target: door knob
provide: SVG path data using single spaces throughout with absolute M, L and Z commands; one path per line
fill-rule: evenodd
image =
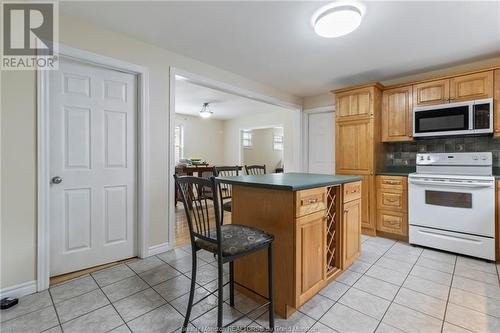
M 61 178 L 62 177 L 56 176 L 52 178 L 51 181 L 54 184 L 59 184 L 64 180 Z

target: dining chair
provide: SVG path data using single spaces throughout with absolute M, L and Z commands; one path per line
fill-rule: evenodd
M 219 191 L 222 208 L 221 220 L 223 225 L 224 211 L 231 212 L 232 206 L 232 200 L 231 202 L 232 194 L 232 186 L 229 184 L 223 182 L 219 182 Z M 213 172 L 215 177 L 239 176 L 240 166 L 214 166 Z
M 192 256 L 191 284 L 187 309 L 183 325 L 182 332 L 186 332 L 192 308 L 203 300 L 217 292 L 218 302 L 217 327 L 218 333 L 254 312 L 267 306 L 269 311 L 269 329 L 274 332 L 273 270 L 272 249 L 272 244 L 274 240 L 274 236 L 263 231 L 249 226 L 234 224 L 222 224 L 219 207 L 220 200 L 215 177 L 204 178 L 189 176 L 180 176 L 174 175 L 175 183 L 181 194 L 190 233 Z M 268 260 L 267 270 L 268 274 L 268 293 L 267 302 L 245 313 L 229 323 L 223 326 L 223 289 L 228 283 L 230 288 L 230 306 L 234 308 L 234 261 L 240 258 L 267 248 Z M 214 254 L 217 262 L 218 276 L 218 288 L 199 300 L 193 303 L 196 286 L 197 262 L 197 252 L 203 249 Z M 223 279 L 224 272 L 223 267 L 224 263 L 229 263 L 229 281 L 224 284 Z M 207 191 L 211 192 L 213 200 L 209 200 L 206 196 Z
M 245 165 L 245 168 L 247 175 L 257 175 L 266 174 L 266 166 L 264 165 Z

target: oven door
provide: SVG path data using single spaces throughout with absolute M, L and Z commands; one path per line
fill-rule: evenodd
M 457 103 L 424 107 L 415 107 L 413 113 L 413 121 L 414 137 L 423 137 L 449 135 L 473 134 L 472 113 L 472 102 L 464 102 L 462 103 Z
M 489 237 L 494 237 L 495 223 L 494 217 L 495 211 L 495 192 L 494 181 L 485 181 L 473 180 L 463 181 L 455 179 L 425 178 L 409 178 L 409 224 L 419 226 Z

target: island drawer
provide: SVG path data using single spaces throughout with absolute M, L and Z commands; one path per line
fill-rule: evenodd
M 407 177 L 397 176 L 377 176 L 376 179 L 377 184 L 377 188 L 381 188 L 399 190 L 406 190 L 407 184 Z
M 326 186 L 321 188 L 317 188 L 299 191 L 296 192 L 296 209 L 295 216 L 298 217 L 303 216 L 326 209 L 327 201 L 327 190 Z
M 359 182 L 348 183 L 343 185 L 343 201 L 344 203 L 352 201 L 361 198 L 361 191 L 362 185 L 361 181 L 357 181 Z

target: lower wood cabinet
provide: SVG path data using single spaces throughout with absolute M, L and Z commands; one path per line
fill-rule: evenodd
M 360 222 L 362 209 L 361 199 L 358 199 L 345 203 L 344 202 L 342 223 L 343 227 L 343 262 L 342 269 L 346 268 L 352 264 L 357 259 L 361 253 L 361 224 Z
M 377 231 L 385 233 L 389 235 L 393 235 L 398 238 L 406 238 L 408 235 L 408 206 L 407 183 L 407 177 L 395 176 L 378 176 L 376 181 L 377 187 L 376 193 L 377 201 L 377 208 L 376 219 Z
M 304 300 L 308 299 L 318 292 L 324 285 L 326 278 L 326 231 L 325 214 L 323 210 L 300 218 L 296 220 L 296 250 L 297 248 L 296 260 L 297 274 L 299 274 L 296 279 L 297 303 L 302 304 Z

